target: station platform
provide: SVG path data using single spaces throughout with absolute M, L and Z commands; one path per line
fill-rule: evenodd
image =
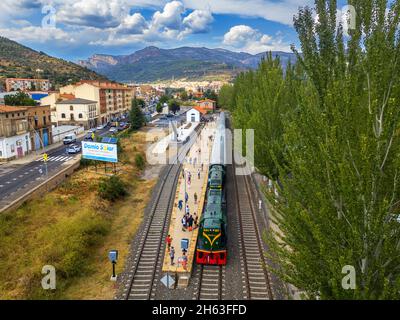
M 210 139 L 210 132 L 214 132 L 215 123 L 211 122 L 204 127 L 196 141 L 189 151 L 183 164 L 179 179 L 174 202 L 169 229 L 169 235 L 172 237 L 171 248 L 174 247 L 175 252 L 174 265 L 171 265 L 170 253 L 166 247 L 163 264 L 162 271 L 174 275 L 177 280 L 178 287 L 185 287 L 188 285 L 194 261 L 198 230 L 193 222 L 193 230 L 190 232 L 188 228 L 183 232 L 182 219 L 185 213 L 185 190 L 188 195 L 188 200 L 189 212 L 194 218 L 194 213 L 196 213 L 199 225 L 201 218 L 205 197 L 207 182 L 209 160 L 211 155 L 212 143 Z M 183 254 L 181 244 L 182 239 L 188 239 L 188 248 L 186 253 L 187 261 L 186 267 L 183 266 L 181 262 Z M 179 199 L 183 201 L 182 211 L 178 207 Z M 191 174 L 191 182 L 189 186 L 187 179 L 189 171 Z M 195 203 L 194 198 L 195 192 L 197 195 L 197 203 Z M 200 170 L 200 180 L 198 177 L 198 170 Z M 183 176 L 183 170 L 185 173 L 185 179 Z M 193 163 L 196 157 L 196 164 Z
M 178 136 L 178 142 L 182 142 L 189 138 L 196 129 L 200 124 L 199 122 L 194 122 L 192 123 L 186 123 L 183 125 L 177 128 Z M 154 153 L 161 154 L 165 153 L 169 146 L 169 145 L 173 140 L 173 133 L 170 133 L 170 134 L 160 140 L 154 147 L 152 152 Z

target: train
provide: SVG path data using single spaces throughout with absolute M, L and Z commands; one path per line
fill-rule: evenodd
M 226 265 L 227 261 L 227 235 L 226 192 L 225 188 L 227 155 L 226 154 L 226 134 L 225 136 L 226 122 L 225 113 L 222 111 L 216 121 L 216 126 L 210 161 L 205 201 L 201 218 L 199 225 L 199 229 L 196 247 L 196 263 L 210 265 Z

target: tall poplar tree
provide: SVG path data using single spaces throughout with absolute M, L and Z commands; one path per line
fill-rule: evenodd
M 301 85 L 295 88 L 296 113 L 290 113 L 288 118 L 284 120 L 285 133 L 284 138 L 286 165 L 278 165 L 282 186 L 279 198 L 272 200 L 274 220 L 281 232 L 269 234 L 269 242 L 274 254 L 270 255 L 281 267 L 275 270 L 282 278 L 305 292 L 309 298 L 336 299 L 398 299 L 400 295 L 400 225 L 397 220 L 400 216 L 400 151 L 399 122 L 400 118 L 399 21 L 399 2 L 357 0 L 348 2 L 354 7 L 357 14 L 355 30 L 349 30 L 349 37 L 344 37 L 342 27 L 337 27 L 336 14 L 337 1 L 316 0 L 315 9 L 318 19 L 314 19 L 312 9 L 302 8 L 293 21 L 301 43 L 301 52 L 298 56 L 300 65 L 305 72 Z M 347 289 L 341 285 L 348 266 L 354 267 L 356 289 Z

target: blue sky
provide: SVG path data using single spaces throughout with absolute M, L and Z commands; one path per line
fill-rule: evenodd
M 292 43 L 298 45 L 297 35 L 292 25 L 293 16 L 300 6 L 312 5 L 313 1 L 305 0 L 176 0 L 172 1 L 164 0 L 1 0 L 0 5 L 0 35 L 10 38 L 34 49 L 43 51 L 51 55 L 74 61 L 86 58 L 95 53 L 118 55 L 131 53 L 150 45 L 166 48 L 173 48 L 183 46 L 203 46 L 211 48 L 223 48 L 231 50 L 248 52 L 253 54 L 270 50 L 289 51 Z

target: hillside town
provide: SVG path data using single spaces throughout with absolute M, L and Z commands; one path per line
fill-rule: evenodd
M 181 100 L 183 91 L 186 97 L 185 101 L 189 106 L 182 109 L 186 111 L 193 107 L 202 114 L 215 110 L 216 106 L 215 100 L 205 98 L 205 92 L 216 92 L 220 89 L 221 83 L 213 84 L 206 82 L 193 83 L 183 82 L 176 82 L 169 85 L 134 84 L 128 85 L 109 81 L 93 80 L 83 80 L 60 87 L 55 91 L 49 79 L 6 78 L 4 92 L 0 92 L 0 161 L 5 161 L 23 157 L 32 152 L 37 151 L 63 139 L 66 134 L 73 132 L 81 132 L 110 126 L 114 123 L 126 119 L 134 98 L 143 100 L 145 104 L 143 110 L 148 121 L 154 120 L 161 114 L 169 114 L 169 107 L 164 103 L 161 110 L 156 111 L 156 106 L 162 96 L 169 92 L 172 98 Z M 6 105 L 5 98 L 19 95 L 22 92 L 35 102 L 33 105 Z

